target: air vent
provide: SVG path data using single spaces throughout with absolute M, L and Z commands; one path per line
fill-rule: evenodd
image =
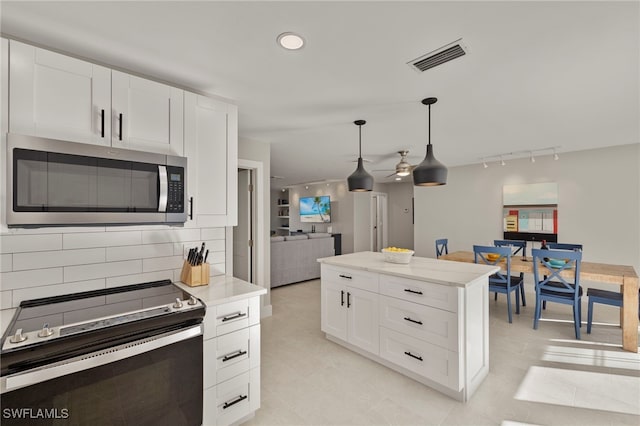
M 419 72 L 423 72 L 429 69 L 447 62 L 466 54 L 467 48 L 461 43 L 463 39 L 459 39 L 451 43 L 446 45 L 411 61 L 407 62 L 407 64 Z

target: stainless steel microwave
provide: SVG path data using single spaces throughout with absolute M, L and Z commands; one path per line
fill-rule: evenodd
M 187 218 L 186 158 L 96 145 L 85 144 L 14 134 L 7 134 L 7 192 L 6 215 L 8 227 L 36 227 L 65 225 L 114 224 L 183 224 Z

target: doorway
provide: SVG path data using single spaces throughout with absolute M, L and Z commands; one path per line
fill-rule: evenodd
M 253 169 L 238 168 L 238 225 L 233 228 L 233 276 L 248 282 L 255 283 L 256 259 L 255 247 L 256 219 L 255 173 Z
M 372 194 L 371 199 L 371 210 L 370 214 L 371 222 L 371 251 L 378 252 L 383 248 L 387 247 L 388 243 L 387 232 L 387 225 L 388 221 L 387 216 L 387 194 L 378 193 L 376 194 Z

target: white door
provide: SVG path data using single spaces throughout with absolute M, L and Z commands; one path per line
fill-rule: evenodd
M 252 266 L 253 238 L 253 198 L 251 170 L 245 169 L 238 169 L 238 225 L 233 228 L 233 276 L 248 282 L 253 282 Z
M 109 145 L 111 140 L 111 122 L 110 118 L 111 98 L 111 71 L 107 68 L 10 40 L 10 115 L 9 132 L 92 144 Z
M 388 243 L 387 232 L 387 194 L 375 194 L 371 196 L 371 207 L 370 211 L 371 225 L 371 251 L 377 252 L 386 247 Z
M 344 285 L 331 282 L 326 282 L 324 279 L 321 283 L 321 330 L 326 333 L 341 339 L 347 341 L 347 291 Z
M 112 75 L 112 146 L 182 156 L 184 152 L 183 141 L 183 121 L 184 91 L 173 87 L 113 70 Z
M 379 351 L 378 309 L 378 294 L 350 287 L 347 287 L 348 297 L 348 334 L 348 341 L 354 345 L 377 355 Z

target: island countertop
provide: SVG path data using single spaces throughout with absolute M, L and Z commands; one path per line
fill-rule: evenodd
M 367 251 L 317 259 L 323 264 L 362 270 L 417 280 L 458 287 L 466 287 L 477 279 L 486 277 L 500 270 L 500 267 L 479 264 L 465 263 L 413 256 L 409 264 L 400 264 L 385 262 L 384 255 L 380 253 Z

